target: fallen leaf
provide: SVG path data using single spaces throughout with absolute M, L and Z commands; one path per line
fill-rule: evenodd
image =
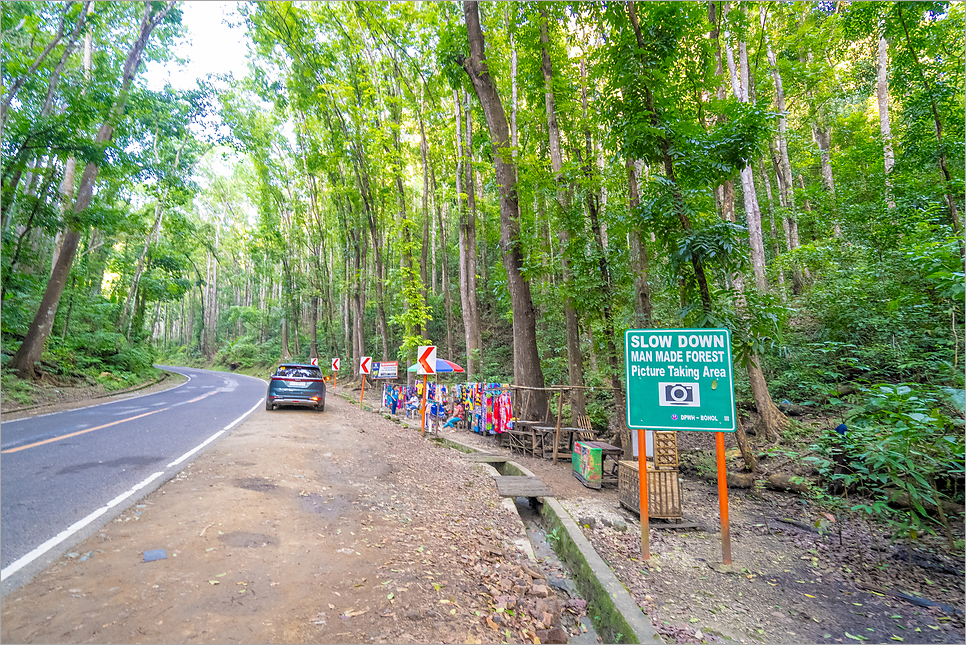
M 330 610 L 334 610 L 335 609 L 335 605 L 328 603 L 328 608 L 329 606 Z
M 209 580 L 209 583 L 212 585 L 216 585 L 220 584 L 220 581 L 214 580 Z
M 811 598 L 815 598 L 817 597 L 806 593 L 805 596 Z
M 368 612 L 368 607 L 367 609 L 356 611 L 347 611 L 339 617 L 345 618 L 349 618 L 358 616 L 364 614 Z
M 214 577 L 221 578 L 219 577 L 223 577 L 228 574 L 226 572 L 224 573 L 218 574 Z
M 890 638 L 895 641 L 901 642 L 904 640 L 903 638 L 896 635 L 892 635 Z
M 394 593 L 390 592 L 387 596 L 387 599 L 391 601 L 392 601 L 394 597 Z
M 487 625 L 491 628 L 495 630 L 499 628 L 497 624 L 488 616 L 486 618 Z

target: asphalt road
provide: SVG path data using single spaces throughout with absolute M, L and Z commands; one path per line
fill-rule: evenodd
M 165 391 L 89 407 L 6 422 L 0 426 L 0 577 L 4 594 L 23 583 L 75 544 L 182 470 L 190 460 L 237 425 L 264 402 L 266 382 L 252 377 L 197 369 L 158 366 L 188 376 L 188 382 Z

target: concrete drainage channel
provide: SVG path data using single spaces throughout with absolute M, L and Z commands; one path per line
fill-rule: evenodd
M 604 643 L 663 643 L 647 617 L 592 546 L 571 516 L 554 497 L 543 497 L 534 512 L 530 510 L 527 498 L 517 498 L 516 507 L 525 526 L 530 522 L 531 526 L 539 527 L 538 535 L 555 535 L 556 539 L 530 545 L 534 552 L 544 553 L 547 546 L 551 547 L 555 555 L 566 566 L 581 597 L 587 600 L 587 614 L 593 618 L 593 627 Z M 496 465 L 482 464 L 493 471 L 494 477 L 507 476 L 534 477 L 533 473 L 511 460 Z M 450 439 L 438 438 L 441 442 L 464 452 L 479 452 L 473 448 Z M 520 513 L 521 500 L 525 510 Z M 528 530 L 527 535 L 532 536 L 534 532 Z M 582 642 L 571 639 L 571 643 Z
M 596 643 L 598 635 L 604 643 L 664 643 L 650 621 L 583 534 L 578 525 L 555 497 L 539 497 L 535 508 L 531 508 L 527 498 L 517 497 L 514 503 L 506 497 L 506 507 L 518 511 L 524 530 L 518 545 L 535 558 L 548 558 L 562 562 L 572 578 L 553 581 L 571 593 L 573 586 L 582 598 L 587 600 L 587 613 L 592 619 L 592 625 L 584 624 L 588 631 L 570 639 L 569 643 L 577 645 Z M 491 471 L 493 477 L 534 477 L 533 473 L 512 460 L 478 464 Z M 467 454 L 487 454 L 451 438 L 427 435 L 431 439 Z M 404 426 L 419 430 L 419 425 L 400 419 L 392 419 Z M 381 414 L 378 410 L 365 406 L 366 410 Z

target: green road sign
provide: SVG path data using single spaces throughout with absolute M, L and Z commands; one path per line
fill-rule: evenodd
M 676 430 L 735 432 L 736 420 L 729 330 L 725 329 L 643 329 L 625 331 L 625 361 L 627 400 L 627 424 L 629 428 L 644 428 L 654 430 Z

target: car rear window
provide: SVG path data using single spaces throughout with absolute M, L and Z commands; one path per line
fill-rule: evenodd
M 280 366 L 274 375 L 275 376 L 291 378 L 313 378 L 320 379 L 323 377 L 320 369 L 316 367 L 286 366 Z

